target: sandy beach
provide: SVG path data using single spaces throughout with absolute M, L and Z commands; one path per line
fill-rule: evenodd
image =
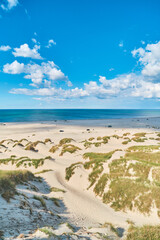
M 37 230 L 39 227 L 56 226 L 55 234 L 59 236 L 65 233 L 69 233 L 69 228 L 63 223 L 70 224 L 76 229 L 73 233 L 78 237 L 70 239 L 99 239 L 97 233 L 101 234 L 101 240 L 103 235 L 112 237 L 109 239 L 122 239 L 122 236 L 118 235 L 111 231 L 111 224 L 116 229 L 123 229 L 123 238 L 125 240 L 125 234 L 131 222 L 138 226 L 159 224 L 160 220 L 158 213 L 160 211 L 154 201 L 149 212 L 140 210 L 139 205 L 130 209 L 127 207 L 116 210 L 112 204 L 113 200 L 106 202 L 102 198 L 102 194 L 95 193 L 95 186 L 102 175 L 111 173 L 111 167 L 114 160 L 124 158 L 127 150 L 133 146 L 156 146 L 156 153 L 160 142 L 157 135 L 160 127 L 160 118 L 146 118 L 144 119 L 121 119 L 60 121 L 36 123 L 4 123 L 0 124 L 0 159 L 13 159 L 7 163 L 2 162 L 0 166 L 0 170 L 27 170 L 31 172 L 42 179 L 41 183 L 33 181 L 34 187 L 21 184 L 16 186 L 17 190 L 20 194 L 16 196 L 7 203 L 2 196 L 0 199 L 0 216 L 1 228 L 4 232 L 5 239 L 17 239 L 20 234 L 22 239 L 45 239 L 45 233 Z M 84 155 L 89 152 L 99 154 L 112 153 L 110 157 L 99 166 L 104 168 L 92 183 L 89 176 L 94 169 L 92 164 L 90 168 L 85 167 L 85 163 L 94 159 L 85 158 Z M 33 223 L 33 218 L 29 216 L 28 207 L 20 208 L 19 205 L 24 201 L 28 202 L 28 206 L 32 206 L 35 218 L 40 215 L 38 222 Z M 36 167 L 32 164 L 28 165 L 28 159 L 44 159 L 43 163 Z M 138 176 L 133 167 L 124 178 L 133 180 Z M 44 210 L 37 202 L 35 195 L 45 199 L 47 207 Z M 147 178 L 150 182 L 154 181 L 153 177 L 154 166 L 150 168 Z M 66 176 L 67 172 L 66 169 L 75 165 L 70 176 L 68 180 Z M 104 189 L 104 193 L 110 190 L 111 177 Z M 59 206 L 50 202 L 50 198 L 60 201 Z M 19 159 L 24 157 L 27 159 L 17 166 Z M 130 159 L 127 164 L 134 164 L 135 159 Z M 48 215 L 52 208 L 54 216 Z M 18 232 L 16 226 L 20 226 Z M 62 143 L 61 139 L 66 139 Z M 24 224 L 20 225 L 21 220 Z M 50 192 L 49 189 L 55 189 Z

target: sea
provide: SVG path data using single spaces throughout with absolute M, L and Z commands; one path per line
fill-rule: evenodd
M 114 119 L 141 118 L 160 117 L 160 109 L 151 109 L 153 110 L 147 109 L 94 109 L 24 109 L 13 110 L 5 109 L 7 110 L 2 109 L 4 110 L 0 110 L 0 121 L 1 123 L 10 122 L 46 122 L 58 120 L 78 120 L 105 119 Z

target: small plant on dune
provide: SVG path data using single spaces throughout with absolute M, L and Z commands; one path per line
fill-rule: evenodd
M 87 140 L 92 141 L 96 138 L 92 137 Z
M 32 151 L 34 151 L 35 153 L 36 150 L 33 145 L 32 143 L 30 144 L 28 144 L 25 148 L 25 150 Z
M 46 204 L 44 199 L 42 199 L 44 198 L 36 195 L 34 195 L 33 198 L 41 203 L 42 207 L 46 208 Z
M 126 145 L 130 142 L 131 142 L 130 138 L 129 140 L 123 141 L 122 144 L 125 145 Z
M 74 173 L 75 168 L 76 168 L 81 165 L 82 165 L 82 162 L 78 162 L 73 164 L 71 164 L 68 168 L 67 167 L 65 171 L 66 173 L 65 178 L 68 182 L 72 176 L 75 172 Z
M 44 143 L 52 142 L 50 138 L 46 138 L 44 141 Z
M 74 145 L 70 144 L 65 144 L 64 146 L 63 144 L 62 152 L 61 150 L 60 156 L 64 156 L 62 155 L 67 152 L 71 153 L 71 154 L 76 152 L 78 150 L 82 150 L 80 148 Z
M 64 138 L 60 140 L 59 145 L 61 146 L 67 143 L 72 143 L 70 142 L 75 141 L 71 138 Z
M 137 137 L 145 137 L 146 135 L 146 133 L 142 132 L 140 133 L 135 133 L 134 136 Z
M 97 140 L 100 141 L 102 139 L 99 135 L 99 137 L 97 137 Z
M 52 146 L 49 151 L 49 152 L 54 153 L 59 149 L 58 145 L 54 145 L 56 146 Z
M 65 193 L 66 191 L 65 190 L 54 187 L 51 187 L 50 191 L 53 192 L 60 192 Z
M 130 135 L 130 133 L 128 132 L 123 134 L 124 137 Z
M 48 198 L 55 203 L 54 204 L 58 207 L 60 207 L 60 200 L 57 198 L 51 197 L 52 198 Z
M 42 174 L 50 171 L 54 171 L 51 169 L 47 169 L 34 173 L 37 174 Z

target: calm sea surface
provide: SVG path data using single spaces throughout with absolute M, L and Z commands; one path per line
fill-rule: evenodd
M 95 119 L 108 119 L 127 118 L 134 118 L 155 117 L 160 117 L 160 110 L 135 110 L 131 109 L 127 110 L 105 109 L 58 109 L 40 110 L 36 109 L 38 110 L 0 110 L 0 122 L 38 122 L 43 121 L 64 120 L 68 120 Z

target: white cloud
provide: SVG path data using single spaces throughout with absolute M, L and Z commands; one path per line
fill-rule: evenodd
M 142 73 L 144 76 L 153 77 L 158 77 L 159 79 L 160 73 L 160 41 L 154 44 L 146 44 L 148 45 L 144 48 L 139 48 L 132 51 L 132 55 L 139 58 L 138 61 L 142 66 Z
M 53 46 L 54 45 L 56 45 L 56 42 L 52 39 L 51 38 L 48 42 L 48 46 L 47 44 L 46 48 L 49 48 Z
M 154 44 L 149 44 L 143 48 L 142 47 L 134 50 L 132 52 L 133 57 L 137 57 L 138 61 L 141 65 L 141 69 L 140 72 L 136 73 L 121 74 L 112 79 L 108 79 L 104 76 L 99 76 L 99 81 L 92 81 L 85 83 L 82 88 L 74 87 L 73 89 L 72 84 L 69 80 L 59 68 L 53 61 L 43 62 L 39 64 L 32 63 L 24 65 L 21 64 L 16 61 L 11 64 L 6 64 L 3 69 L 4 72 L 12 74 L 20 73 L 24 73 L 24 78 L 31 79 L 30 88 L 13 88 L 10 92 L 14 94 L 22 94 L 34 96 L 33 97 L 38 100 L 50 100 L 48 101 L 58 99 L 84 98 L 88 97 L 100 99 L 104 99 L 116 97 L 121 98 L 129 97 L 148 98 L 160 98 L 160 42 Z M 69 88 L 57 88 L 53 83 L 57 80 L 64 80 Z
M 14 48 L 14 51 L 11 53 L 16 57 L 22 57 L 36 59 L 43 59 L 38 52 L 38 51 L 40 48 L 40 46 L 39 45 L 35 45 L 33 49 L 30 49 L 28 45 L 29 44 L 24 44 L 22 45 L 18 48 Z
M 145 43 L 145 41 L 141 40 L 141 44 L 144 45 Z
M 30 85 L 34 86 L 35 87 L 39 87 L 39 85 L 44 84 L 44 86 L 50 86 L 52 81 L 62 80 L 67 82 L 68 83 L 68 77 L 64 75 L 64 74 L 53 61 L 43 62 L 42 61 L 41 65 L 33 63 L 24 65 L 23 63 L 20 63 L 16 61 L 14 61 L 14 62 L 10 64 L 8 62 L 3 68 L 3 72 L 11 74 L 18 74 L 23 73 L 25 74 L 24 78 L 26 79 L 30 79 L 32 81 Z M 71 82 L 69 82 L 70 86 L 71 84 Z
M 2 9 L 7 11 L 12 9 L 12 8 L 17 6 L 19 2 L 17 1 L 19 0 L 6 0 L 6 4 L 1 4 L 1 7 Z
M 8 63 L 3 66 L 3 71 L 4 73 L 13 74 L 19 74 L 23 72 L 24 70 L 24 64 L 22 63 L 20 63 L 15 60 L 13 63 L 9 64 Z
M 34 38 L 31 39 L 33 43 L 37 43 L 37 40 Z
M 119 44 L 119 46 L 121 49 L 124 45 L 123 41 L 122 40 Z
M 8 45 L 3 45 L 1 46 L 0 47 L 0 51 L 7 51 L 11 49 L 12 48 Z

